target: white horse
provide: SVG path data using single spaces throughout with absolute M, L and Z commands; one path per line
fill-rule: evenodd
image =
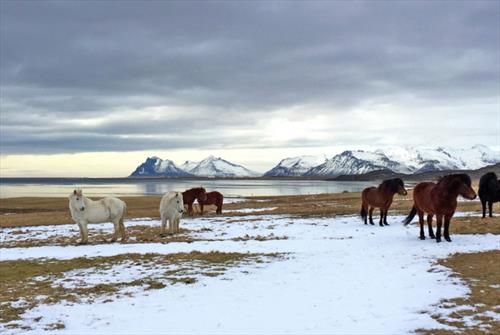
M 94 223 L 113 222 L 114 226 L 114 234 L 111 241 L 113 242 L 117 240 L 119 232 L 121 232 L 121 240 L 122 242 L 126 241 L 127 237 L 123 221 L 126 210 L 126 203 L 118 198 L 110 197 L 106 197 L 97 201 L 93 201 L 82 194 L 82 190 L 78 189 L 73 191 L 73 193 L 69 195 L 69 207 L 72 218 L 79 226 L 81 235 L 81 244 L 86 244 L 88 241 L 88 231 L 87 227 L 88 223 Z
M 161 236 L 165 235 L 167 220 L 169 221 L 169 234 L 173 234 L 179 231 L 179 223 L 181 218 L 184 211 L 184 206 L 182 193 L 180 192 L 171 191 L 167 193 L 163 196 L 161 200 L 159 209 L 162 223 L 161 226 Z

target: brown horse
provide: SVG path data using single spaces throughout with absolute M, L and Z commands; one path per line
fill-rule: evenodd
M 212 191 L 214 192 L 210 192 L 206 193 L 206 200 L 204 201 L 199 201 L 201 214 L 202 216 L 203 214 L 204 205 L 217 205 L 216 214 L 222 214 L 223 196 L 222 194 L 216 191 Z
M 457 207 L 457 199 L 458 195 L 471 200 L 475 198 L 476 194 L 471 185 L 471 178 L 466 174 L 450 174 L 439 179 L 438 183 L 428 182 L 423 182 L 416 185 L 413 192 L 414 206 L 404 222 L 407 226 L 418 213 L 419 218 L 420 228 L 420 239 L 425 240 L 424 227 L 424 213 L 427 213 L 427 219 L 429 234 L 430 238 L 435 238 L 437 242 L 441 242 L 441 229 L 444 216 L 444 237 L 446 241 L 451 242 L 449 234 L 449 229 L 450 221 Z M 432 227 L 432 218 L 436 214 L 437 230 L 435 237 Z
M 197 199 L 199 203 L 205 201 L 206 201 L 207 198 L 205 189 L 203 187 L 199 187 L 197 188 L 192 188 L 183 192 L 182 191 L 184 205 L 188 204 L 188 215 L 192 216 L 193 214 L 193 204 L 195 200 L 196 199 Z
M 375 208 L 380 208 L 380 218 L 379 225 L 381 226 L 388 225 L 387 220 L 387 214 L 393 200 L 394 195 L 397 193 L 400 195 L 407 195 L 407 192 L 404 186 L 402 179 L 398 178 L 392 178 L 394 179 L 385 180 L 377 187 L 369 187 L 364 189 L 362 193 L 362 205 L 360 214 L 366 226 L 367 222 L 368 212 L 370 225 L 374 225 L 372 215 Z

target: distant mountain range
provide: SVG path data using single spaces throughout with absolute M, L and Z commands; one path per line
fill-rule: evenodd
M 140 165 L 131 175 L 131 177 L 149 177 L 153 176 L 176 177 L 190 177 L 194 176 L 205 177 L 257 177 L 261 175 L 244 167 L 227 161 L 219 157 L 210 156 L 199 162 L 187 161 L 178 168 L 172 160 L 163 160 L 157 157 L 153 157 L 147 158 L 145 162 Z
M 419 149 L 412 147 L 394 147 L 376 151 L 348 150 L 336 155 L 329 159 L 325 156 L 301 156 L 282 159 L 276 166 L 263 174 L 264 177 L 336 177 L 342 175 L 359 175 L 382 170 L 404 174 L 418 174 L 435 171 L 462 170 L 474 170 L 500 162 L 500 154 L 483 145 L 476 145 L 466 149 L 455 149 L 439 147 L 432 149 Z M 208 177 L 258 177 L 263 175 L 238 165 L 227 161 L 219 157 L 210 156 L 199 162 L 187 161 L 179 167 L 170 160 L 163 160 L 157 157 L 150 157 L 132 173 L 130 177 L 150 177 L 154 176 L 179 177 L 199 176 Z

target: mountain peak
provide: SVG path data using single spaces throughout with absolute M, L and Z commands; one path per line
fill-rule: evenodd
M 199 163 L 188 172 L 198 176 L 219 177 L 254 177 L 260 175 L 240 165 L 235 164 L 225 160 L 220 157 L 216 157 L 212 155 L 210 155 Z
M 191 176 L 191 174 L 176 166 L 172 160 L 167 159 L 163 160 L 157 156 L 153 156 L 147 158 L 145 162 L 138 166 L 134 172 L 129 176 L 134 177 L 155 176 L 172 177 L 184 177 Z

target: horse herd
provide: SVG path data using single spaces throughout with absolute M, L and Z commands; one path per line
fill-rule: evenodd
M 450 174 L 440 178 L 437 182 L 422 182 L 416 185 L 413 190 L 413 207 L 403 223 L 407 226 L 418 214 L 420 227 L 420 239 L 425 240 L 424 225 L 424 215 L 427 214 L 428 236 L 441 242 L 441 230 L 444 222 L 443 238 L 450 243 L 449 226 L 457 206 L 457 199 L 459 195 L 467 199 L 472 200 L 476 198 L 476 194 L 471 185 L 471 178 L 466 174 L 459 174 Z M 108 197 L 95 201 L 84 196 L 79 188 L 69 195 L 69 207 L 72 218 L 79 226 L 81 235 L 81 244 L 86 244 L 88 240 L 88 223 L 113 222 L 114 226 L 113 242 L 121 235 L 122 242 L 127 240 L 127 235 L 123 220 L 127 209 L 125 202 L 118 198 Z M 193 204 L 196 199 L 200 206 L 201 215 L 203 215 L 204 205 L 215 205 L 217 214 L 222 214 L 223 196 L 220 192 L 206 192 L 203 187 L 197 187 L 182 192 L 170 191 L 163 196 L 160 202 L 161 231 L 160 235 L 165 236 L 168 221 L 168 234 L 174 234 L 179 232 L 179 223 L 187 204 L 187 215 L 193 215 Z M 363 189 L 360 214 L 366 226 L 369 222 L 373 226 L 373 212 L 375 208 L 380 208 L 380 215 L 379 226 L 387 226 L 387 213 L 391 206 L 395 194 L 407 195 L 403 180 L 399 178 L 385 180 L 377 187 L 370 187 Z M 492 203 L 500 201 L 500 181 L 494 172 L 488 172 L 480 178 L 478 193 L 481 201 L 483 211 L 482 216 L 486 217 L 486 205 L 488 205 L 489 216 L 492 217 Z M 432 219 L 436 217 L 437 229 L 435 235 L 432 226 Z
M 94 201 L 84 196 L 81 188 L 73 191 L 69 196 L 69 208 L 72 219 L 78 224 L 81 235 L 81 240 L 80 244 L 84 244 L 88 243 L 88 223 L 95 223 L 112 222 L 114 225 L 114 233 L 111 241 L 115 242 L 120 234 L 122 243 L 127 240 L 127 234 L 123 221 L 126 211 L 126 203 L 120 199 L 113 197 L 106 197 L 100 200 Z M 166 234 L 167 221 L 168 225 L 169 234 L 173 234 L 179 231 L 179 224 L 186 204 L 188 215 L 193 215 L 193 204 L 196 199 L 200 205 L 201 215 L 203 215 L 204 205 L 215 205 L 217 214 L 222 214 L 223 195 L 216 191 L 207 193 L 204 188 L 199 187 L 187 190 L 183 192 L 170 191 L 163 196 L 160 202 L 161 232 L 161 237 Z

